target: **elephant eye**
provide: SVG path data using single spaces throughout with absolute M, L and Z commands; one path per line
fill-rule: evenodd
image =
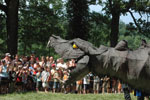
M 73 44 L 73 48 L 76 49 L 78 48 L 76 44 L 74 42 Z

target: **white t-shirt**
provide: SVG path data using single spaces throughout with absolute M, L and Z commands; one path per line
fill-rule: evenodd
M 66 63 L 61 64 L 63 63 L 58 63 L 57 66 L 58 68 L 62 68 L 67 69 L 67 67 Z
M 89 75 L 86 75 L 83 79 L 83 84 L 90 84 L 90 79 Z
M 98 76 L 94 76 L 94 83 L 96 83 L 100 82 L 100 80 Z
M 48 79 L 50 75 L 50 73 L 46 71 L 43 71 L 41 77 L 42 75 L 43 82 L 47 82 Z

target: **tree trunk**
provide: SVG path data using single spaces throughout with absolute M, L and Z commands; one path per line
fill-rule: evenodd
M 8 51 L 11 55 L 15 56 L 13 55 L 17 54 L 18 40 L 18 12 L 19 0 L 9 0 L 9 2 L 7 2 L 7 14 L 6 12 L 7 16 L 6 22 L 7 24 L 7 43 Z
M 120 13 L 116 12 L 118 13 L 112 13 L 112 17 L 111 26 L 111 30 L 110 39 L 110 43 L 111 47 L 115 47 L 118 41 L 119 27 Z
M 86 40 L 88 40 L 88 34 L 89 30 L 88 26 L 89 28 L 88 24 L 89 25 L 88 21 L 89 17 L 89 11 L 88 4 L 87 0 L 68 0 L 67 9 L 68 16 L 69 22 L 69 28 L 67 36 L 68 39 L 80 38 Z

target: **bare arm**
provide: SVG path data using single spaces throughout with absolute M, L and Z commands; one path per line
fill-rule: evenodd
M 2 67 L 0 65 L 0 73 L 2 73 Z

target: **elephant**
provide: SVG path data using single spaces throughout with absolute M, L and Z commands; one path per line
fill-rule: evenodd
M 128 44 L 127 41 L 123 40 L 118 43 L 115 47 L 109 47 L 102 45 L 99 46 L 101 47 L 96 47 L 91 43 L 87 41 L 83 40 L 79 38 L 76 38 L 72 40 L 65 40 L 58 36 L 52 35 L 49 39 L 48 44 L 47 42 L 47 47 L 52 47 L 62 58 L 67 59 L 76 59 L 76 68 L 72 71 L 71 72 L 69 78 L 65 83 L 65 84 L 69 84 L 76 81 L 80 79 L 86 75 L 90 72 L 91 72 L 98 76 L 106 75 L 112 77 L 119 78 L 122 82 L 126 83 L 133 88 L 144 92 L 150 94 L 150 86 L 148 86 L 150 83 L 150 45 L 148 44 L 142 43 L 142 45 L 138 48 L 136 50 L 132 50 L 128 48 Z M 74 48 L 73 44 L 74 45 L 76 46 Z

